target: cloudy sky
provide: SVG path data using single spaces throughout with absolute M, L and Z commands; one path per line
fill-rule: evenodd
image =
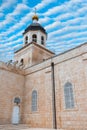
M 86 42 L 87 42 L 87 0 L 0 0 L 0 61 L 5 61 L 5 62 L 13 58 L 14 54 L 14 51 L 22 47 L 23 41 L 23 36 L 22 34 L 25 29 L 28 25 L 32 23 L 32 16 L 34 13 L 34 9 L 36 6 L 37 10 L 37 13 L 39 17 L 39 23 L 47 30 L 48 36 L 47 44 L 47 48 L 53 51 L 57 54 L 58 54 L 65 51 L 75 47 Z

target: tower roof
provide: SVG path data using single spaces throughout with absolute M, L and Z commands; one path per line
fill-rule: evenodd
M 23 34 L 27 33 L 29 31 L 34 31 L 39 30 L 46 34 L 47 34 L 46 31 L 39 23 L 35 22 L 35 23 L 30 24 L 25 30 Z
M 39 18 L 37 14 L 36 13 L 36 7 L 35 9 L 35 13 L 32 17 L 32 19 L 33 23 L 28 26 L 25 30 L 23 34 L 27 33 L 29 31 L 35 31 L 39 30 L 46 34 L 47 34 L 45 29 L 38 23 Z

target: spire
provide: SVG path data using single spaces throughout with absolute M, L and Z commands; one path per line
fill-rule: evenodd
M 32 20 L 36 22 L 39 20 L 38 16 L 36 14 L 36 7 L 35 9 L 35 13 L 32 17 Z

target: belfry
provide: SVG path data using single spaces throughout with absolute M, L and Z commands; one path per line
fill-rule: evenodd
M 26 67 L 37 64 L 38 63 L 42 62 L 42 61 L 47 59 L 53 56 L 54 54 L 53 52 L 49 51 L 46 47 L 47 33 L 45 29 L 38 23 L 39 18 L 38 17 L 36 14 L 37 13 L 35 13 L 32 18 L 32 22 L 25 30 L 23 34 L 23 42 L 24 40 L 23 47 L 21 49 L 15 52 L 15 61 L 17 61 L 19 65 L 20 65 L 26 68 Z

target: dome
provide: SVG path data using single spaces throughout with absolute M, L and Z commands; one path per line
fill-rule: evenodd
M 32 20 L 37 20 L 38 22 L 38 18 L 39 19 L 37 15 L 35 14 L 32 18 Z
M 23 34 L 27 33 L 29 31 L 35 31 L 39 30 L 46 34 L 47 34 L 45 29 L 38 23 L 33 23 L 29 25 L 25 30 Z

